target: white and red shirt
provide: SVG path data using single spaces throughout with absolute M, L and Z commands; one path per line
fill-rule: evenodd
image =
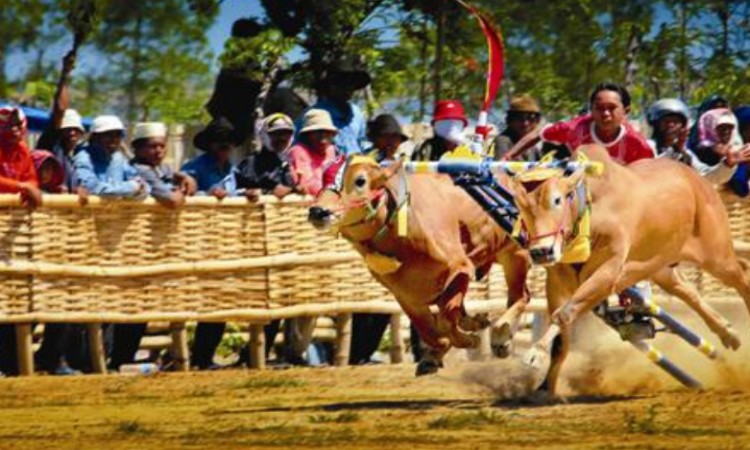
M 621 126 L 618 136 L 609 143 L 602 142 L 595 133 L 595 126 L 592 115 L 588 114 L 568 121 L 551 124 L 545 127 L 541 132 L 540 136 L 543 141 L 559 145 L 566 145 L 572 152 L 582 145 L 595 143 L 604 146 L 612 158 L 621 163 L 626 165 L 638 160 L 655 157 L 654 152 L 643 136 L 630 126 L 626 124 Z

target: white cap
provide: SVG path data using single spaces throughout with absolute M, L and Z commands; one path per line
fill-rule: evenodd
M 64 112 L 60 129 L 71 128 L 75 128 L 85 132 L 80 114 L 76 110 L 72 109 L 66 109 Z
M 92 133 L 102 133 L 110 131 L 120 131 L 124 133 L 125 128 L 121 120 L 117 116 L 109 115 L 105 115 L 101 116 L 97 116 L 93 121 L 93 124 L 91 130 Z
M 142 122 L 136 124 L 133 133 L 131 142 L 141 139 L 154 138 L 167 138 L 167 128 L 165 124 L 160 122 Z

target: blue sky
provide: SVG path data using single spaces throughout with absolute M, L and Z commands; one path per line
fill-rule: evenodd
M 232 23 L 238 18 L 251 16 L 262 17 L 264 13 L 259 0 L 223 0 L 218 18 L 208 32 L 209 43 L 214 54 L 214 68 L 218 70 L 217 60 L 222 51 L 225 40 L 230 36 Z M 11 79 L 15 79 L 22 75 L 34 61 L 36 53 L 20 52 L 14 52 L 9 55 L 6 68 L 7 73 Z M 90 50 L 85 48 L 80 51 L 78 66 L 83 70 L 98 66 L 99 62 Z M 66 38 L 57 45 L 49 47 L 45 54 L 47 59 L 61 59 L 62 54 L 70 48 L 70 38 Z

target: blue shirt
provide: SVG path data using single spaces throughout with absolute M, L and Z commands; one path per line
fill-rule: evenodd
M 351 102 L 347 102 L 348 108 L 343 109 L 327 99 L 323 98 L 317 101 L 313 108 L 326 110 L 330 114 L 334 124 L 339 131 L 333 141 L 339 152 L 349 155 L 362 153 L 367 140 L 366 135 L 366 131 L 367 123 L 364 114 L 360 108 Z M 298 123 L 297 130 L 301 129 Z
M 139 194 L 140 183 L 136 181 L 138 172 L 129 163 L 123 154 L 118 151 L 111 154 L 98 146 L 90 144 L 84 144 L 73 158 L 75 174 L 75 185 L 85 187 L 91 194 L 106 197 L 123 197 L 128 198 L 141 197 L 148 194 L 148 190 Z
M 193 177 L 196 181 L 198 190 L 205 193 L 218 184 L 226 177 L 230 174 L 232 168 L 231 164 L 227 164 L 223 167 L 219 167 L 214 156 L 208 153 L 204 153 L 199 156 L 192 159 L 183 165 L 181 171 Z

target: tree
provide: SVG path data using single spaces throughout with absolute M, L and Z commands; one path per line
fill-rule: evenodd
M 108 84 L 117 92 L 121 92 L 120 101 L 124 104 L 125 116 L 129 121 L 146 120 L 156 117 L 164 121 L 185 120 L 200 114 L 199 104 L 203 100 L 196 94 L 205 92 L 199 87 L 208 85 L 209 63 L 212 57 L 207 45 L 206 30 L 215 19 L 217 10 L 210 8 L 199 13 L 190 11 L 188 3 L 178 0 L 165 0 L 146 2 L 135 2 L 124 0 L 104 0 L 101 9 L 102 25 L 95 39 L 96 47 L 107 60 L 106 75 Z
M 8 94 L 8 81 L 6 71 L 7 58 L 10 53 L 19 49 L 26 50 L 37 41 L 39 34 L 38 28 L 44 23 L 44 14 L 53 7 L 52 1 L 40 0 L 4 0 L 0 10 L 0 98 L 6 98 Z

